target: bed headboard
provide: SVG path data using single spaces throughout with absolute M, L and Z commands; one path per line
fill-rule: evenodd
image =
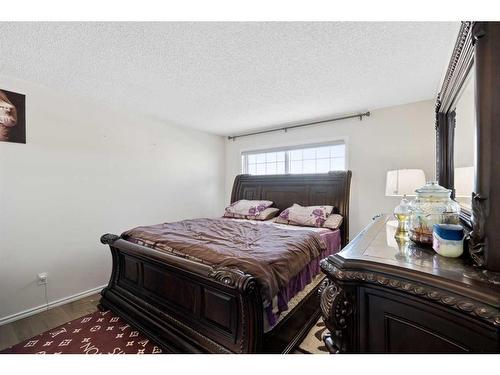
M 274 206 L 282 211 L 295 203 L 305 206 L 318 205 L 334 205 L 334 213 L 340 213 L 344 219 L 341 227 L 342 245 L 345 246 L 349 240 L 349 208 L 351 171 L 336 171 L 322 174 L 309 174 L 269 175 L 252 175 L 244 174 L 236 176 L 233 186 L 231 198 L 231 203 L 241 199 L 256 200 L 270 200 L 274 202 Z

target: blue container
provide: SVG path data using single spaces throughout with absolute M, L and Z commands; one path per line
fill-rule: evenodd
M 433 229 L 441 238 L 448 240 L 453 240 L 455 241 L 462 240 L 464 236 L 464 231 L 462 226 L 454 224 L 434 224 Z
M 433 249 L 440 255 L 448 257 L 456 257 L 460 256 L 463 252 L 463 246 L 464 232 L 463 228 L 459 225 L 453 224 L 433 224 Z

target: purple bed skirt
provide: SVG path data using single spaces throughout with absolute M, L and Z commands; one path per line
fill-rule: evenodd
M 276 306 L 270 305 L 265 308 L 265 313 L 270 327 L 272 327 L 276 324 L 280 314 L 288 309 L 288 303 L 293 297 L 307 286 L 320 272 L 320 261 L 328 256 L 336 253 L 341 250 L 341 238 L 339 230 L 324 233 L 320 233 L 320 235 L 327 244 L 327 248 L 321 252 L 319 256 L 313 260 L 300 271 L 295 277 L 291 279 L 289 283 L 279 291 L 277 297 L 277 311 L 272 311 L 276 310 Z

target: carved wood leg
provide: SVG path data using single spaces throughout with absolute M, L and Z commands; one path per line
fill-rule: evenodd
M 331 333 L 323 338 L 325 343 L 331 354 L 344 353 L 348 351 L 348 345 L 346 341 L 349 319 L 353 313 L 353 304 L 348 296 L 336 281 L 329 279 L 325 279 L 319 289 L 320 297 L 320 306 L 322 315 L 326 326 Z

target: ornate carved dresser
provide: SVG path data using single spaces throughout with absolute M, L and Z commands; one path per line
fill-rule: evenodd
M 394 235 L 397 224 L 387 216 L 379 216 L 374 221 L 340 252 L 323 260 L 320 267 L 327 276 L 320 289 L 322 314 L 330 333 L 323 339 L 331 353 L 443 353 L 470 352 L 500 352 L 500 285 L 489 282 L 482 272 L 461 258 L 445 258 L 438 255 L 431 249 L 420 247 L 408 240 L 395 240 Z

